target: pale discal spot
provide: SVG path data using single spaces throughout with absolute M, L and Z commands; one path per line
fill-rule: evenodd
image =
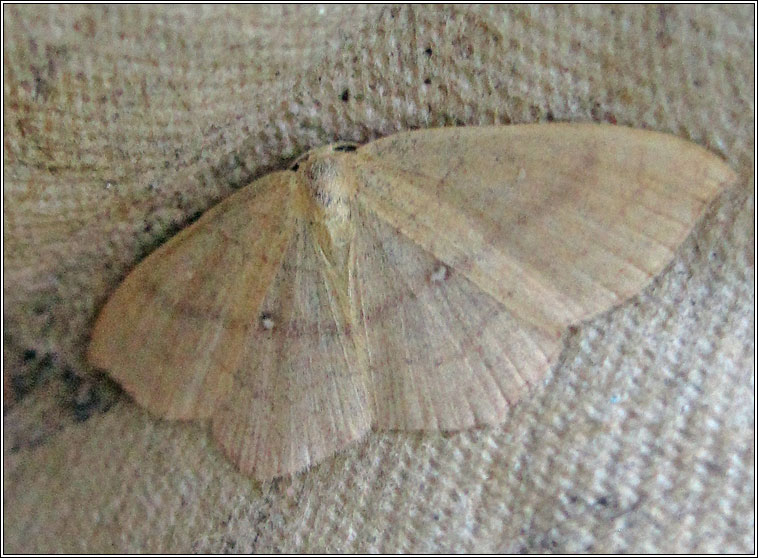
M 523 182 L 526 178 L 526 171 L 524 168 L 520 168 L 518 173 L 517 180 L 519 182 Z
M 273 330 L 276 324 L 273 318 L 268 314 L 261 314 L 260 321 L 261 325 L 265 330 L 269 331 Z
M 434 270 L 431 274 L 430 279 L 432 283 L 441 283 L 447 279 L 449 275 L 449 269 L 443 264 L 439 264 Z

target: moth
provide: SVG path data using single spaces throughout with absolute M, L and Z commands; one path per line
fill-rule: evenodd
M 374 429 L 453 430 L 501 423 L 508 409 L 555 364 L 567 328 L 618 305 L 640 291 L 666 266 L 708 204 L 735 175 L 717 156 L 696 145 L 662 133 L 598 124 L 539 124 L 431 129 L 400 133 L 363 145 L 338 143 L 307 152 L 290 169 L 268 174 L 228 197 L 141 262 L 115 291 L 97 318 L 87 356 L 93 365 L 107 371 L 141 405 L 158 418 L 209 421 L 215 438 L 240 470 L 261 480 L 296 472 L 322 460 Z

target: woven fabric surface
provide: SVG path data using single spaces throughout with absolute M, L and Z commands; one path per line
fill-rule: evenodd
M 754 552 L 754 175 L 753 6 L 367 6 L 4 6 L 4 456 L 4 552 Z M 638 297 L 572 331 L 557 366 L 514 408 L 503 426 L 456 433 L 376 433 L 303 474 L 260 484 L 238 473 L 222 455 L 204 425 L 155 420 L 82 359 L 96 311 L 135 263 L 213 204 L 260 175 L 284 167 L 303 151 L 338 140 L 367 141 L 402 130 L 439 126 L 594 120 L 663 131 L 698 143 L 723 156 L 740 177 L 737 185 L 716 200 L 664 273 Z

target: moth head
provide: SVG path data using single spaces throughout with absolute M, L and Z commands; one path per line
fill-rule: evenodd
M 299 172 L 303 178 L 304 185 L 309 197 L 317 209 L 329 217 L 338 218 L 343 218 L 347 217 L 350 201 L 355 193 L 356 183 L 351 162 L 343 152 L 330 152 L 328 153 L 317 153 L 300 163 Z

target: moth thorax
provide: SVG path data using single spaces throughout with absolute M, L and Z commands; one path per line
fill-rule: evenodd
M 313 161 L 305 171 L 305 180 L 307 189 L 316 207 L 327 221 L 342 220 L 348 219 L 349 215 L 350 202 L 355 188 L 348 166 L 333 158 L 324 158 Z

